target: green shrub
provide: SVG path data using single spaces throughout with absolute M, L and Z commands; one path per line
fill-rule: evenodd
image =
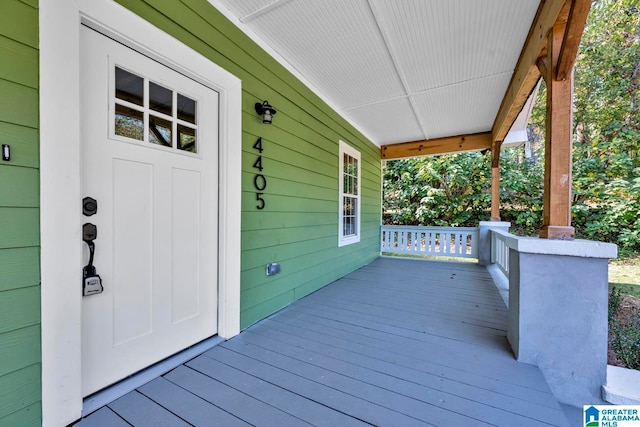
M 620 310 L 621 302 L 624 297 L 619 288 L 613 287 L 609 295 L 608 306 L 608 319 L 610 330 L 613 328 L 613 324 L 617 321 L 617 317 Z
M 640 370 L 640 310 L 634 309 L 624 317 L 623 321 L 617 321 L 613 323 L 612 338 L 611 345 L 618 358 L 627 368 Z
M 627 368 L 640 370 L 640 310 L 635 308 L 625 315 L 621 315 L 622 302 L 624 295 L 615 286 L 609 296 L 609 301 L 608 305 L 609 309 L 609 317 L 610 344 L 617 357 Z

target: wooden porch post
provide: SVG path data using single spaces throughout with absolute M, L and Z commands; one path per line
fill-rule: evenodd
M 571 224 L 572 157 L 572 111 L 573 71 L 568 72 L 565 78 L 558 78 L 557 69 L 566 25 L 554 25 L 549 34 L 548 40 L 547 57 L 538 61 L 538 67 L 546 82 L 547 93 L 546 130 L 543 216 L 543 224 L 539 233 L 541 238 L 573 240 L 575 232 Z
M 492 154 L 491 177 L 491 221 L 500 221 L 500 170 L 499 166 L 500 156 L 500 141 L 497 141 L 492 144 L 491 156 Z

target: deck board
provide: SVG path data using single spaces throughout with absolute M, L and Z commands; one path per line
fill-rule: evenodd
M 198 357 L 187 364 L 191 368 L 216 379 L 242 392 L 259 398 L 266 403 L 279 408 L 296 417 L 313 424 L 321 426 L 361 426 L 368 425 L 345 414 L 328 408 L 305 396 L 302 396 L 273 383 L 269 382 L 238 369 L 234 366 L 227 365 L 210 357 Z
M 160 377 L 155 379 L 139 388 L 138 391 L 193 425 L 206 425 L 214 419 L 220 425 L 231 427 L 235 427 L 250 426 L 250 424 L 199 397 L 183 388 L 171 382 L 164 378 Z
M 530 382 L 522 386 L 506 380 L 493 379 L 482 373 L 472 372 L 455 367 L 451 368 L 439 363 L 426 362 L 395 353 L 364 347 L 349 341 L 325 340 L 312 334 L 292 334 L 290 329 L 285 334 L 275 329 L 267 330 L 261 329 L 247 332 L 249 334 L 263 335 L 275 341 L 289 343 L 294 345 L 313 349 L 320 354 L 327 354 L 335 358 L 370 368 L 382 372 L 388 372 L 392 375 L 418 381 L 423 384 L 432 384 L 436 387 L 469 388 L 469 393 L 486 396 L 492 393 L 496 393 L 502 396 L 513 397 L 527 403 L 531 403 L 549 408 L 555 408 L 557 404 L 552 395 L 547 391 L 541 391 L 531 388 Z M 535 377 L 536 383 L 540 379 Z
M 171 412 L 135 390 L 109 404 L 108 407 L 116 413 L 130 424 L 136 426 L 147 427 L 187 427 L 189 424 Z
M 168 425 L 360 426 L 364 425 L 401 426 L 477 426 L 488 425 L 517 426 L 566 425 L 564 415 L 539 369 L 516 361 L 506 339 L 507 310 L 486 269 L 472 263 L 427 261 L 393 258 L 381 258 L 295 303 L 181 366 L 132 392 L 86 418 L 79 425 L 83 427 L 102 426 L 106 418 L 136 426 L 164 420 Z
M 125 421 L 113 411 L 107 407 L 103 407 L 98 410 L 92 414 L 90 418 L 85 419 L 74 425 L 80 427 L 129 427 L 132 425 Z
M 498 399 L 491 401 L 487 399 L 482 403 L 478 402 L 477 390 L 471 390 L 467 396 L 460 396 L 461 393 L 452 392 L 453 384 L 439 387 L 437 380 L 420 382 L 415 376 L 403 375 L 396 366 L 380 364 L 372 366 L 363 363 L 362 358 L 347 362 L 335 357 L 304 348 L 296 344 L 292 345 L 266 338 L 251 336 L 246 338 L 250 344 L 294 359 L 324 369 L 323 378 L 327 376 L 326 372 L 355 380 L 373 388 L 386 401 L 384 390 L 409 398 L 409 404 L 414 404 L 413 400 L 435 406 L 427 410 L 421 409 L 415 412 L 406 412 L 409 416 L 420 417 L 425 421 L 441 423 L 457 421 L 462 425 L 475 421 L 480 421 L 495 424 L 501 422 L 521 426 L 537 424 L 531 417 L 538 417 L 540 413 L 546 413 L 543 408 L 528 404 L 520 409 L 531 409 L 524 417 L 511 411 L 514 406 L 523 403 L 514 399 Z M 443 416 L 439 419 L 434 416 L 438 409 L 444 409 Z M 396 410 L 401 406 L 396 402 L 389 402 Z M 454 420 L 453 413 L 465 416 Z M 552 421 L 544 418 L 539 421 Z M 502 407 L 510 409 L 507 410 L 499 409 Z
M 453 376 L 445 369 L 434 369 L 432 373 L 426 369 L 415 369 L 387 360 L 386 354 L 376 354 L 376 357 L 357 353 L 337 347 L 333 347 L 304 338 L 286 338 L 282 336 L 265 335 L 265 338 L 277 340 L 278 345 L 287 340 L 291 341 L 293 345 L 307 349 L 311 349 L 319 354 L 313 357 L 314 362 L 319 360 L 326 365 L 330 362 L 340 366 L 345 363 L 370 370 L 375 377 L 380 373 L 420 385 L 491 405 L 497 407 L 523 407 L 526 411 L 530 407 L 536 411 L 555 407 L 554 402 L 547 393 L 534 391 L 529 388 L 509 385 L 503 382 L 492 383 L 485 377 L 478 377 L 477 383 L 466 374 L 460 374 L 460 371 L 453 371 Z
M 308 424 L 303 421 L 250 395 L 244 393 L 217 380 L 190 368 L 181 366 L 168 373 L 165 378 L 211 403 L 224 408 L 229 413 L 253 425 L 294 426 L 298 426 Z
M 318 403 L 344 413 L 348 414 L 357 419 L 373 425 L 390 425 L 423 426 L 428 424 L 407 416 L 399 412 L 371 402 L 367 393 L 357 396 L 330 386 L 322 381 L 314 381 L 284 369 L 225 348 L 221 346 L 205 354 L 205 356 L 213 358 L 269 382 L 279 385 L 299 394 L 312 397 Z

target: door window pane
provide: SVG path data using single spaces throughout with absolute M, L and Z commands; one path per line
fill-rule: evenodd
M 178 137 L 178 149 L 194 153 L 196 152 L 196 130 L 182 125 L 177 125 Z
M 196 101 L 189 98 L 183 95 L 178 94 L 178 101 L 177 110 L 178 118 L 187 122 L 194 124 L 196 123 Z
M 115 94 L 116 98 L 133 103 L 134 104 L 142 106 L 144 98 L 144 82 L 143 78 L 120 68 L 116 67 L 116 75 Z
M 161 118 L 155 116 L 149 115 L 149 142 L 163 146 L 172 147 L 171 122 Z
M 167 115 L 172 116 L 173 92 L 170 90 L 153 82 L 149 82 L 149 108 Z
M 143 113 L 133 109 L 116 104 L 115 110 L 115 134 L 121 136 L 142 141 L 144 137 L 144 126 Z

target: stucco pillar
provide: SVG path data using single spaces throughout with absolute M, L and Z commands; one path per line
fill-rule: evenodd
M 510 249 L 509 270 L 509 309 L 508 338 L 518 361 L 536 365 L 541 369 L 555 396 L 561 402 L 576 406 L 601 403 L 601 387 L 606 384 L 607 359 L 608 259 L 617 257 L 617 247 L 612 244 L 588 241 L 558 241 L 529 238 L 519 238 L 516 245 Z

